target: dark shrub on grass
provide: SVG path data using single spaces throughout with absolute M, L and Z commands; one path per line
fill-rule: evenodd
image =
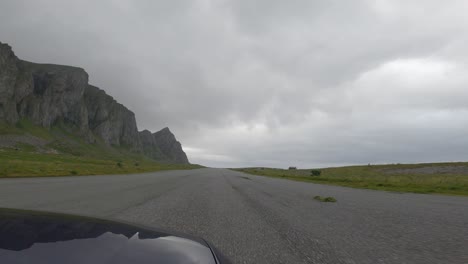
M 328 197 L 314 196 L 314 199 L 319 201 L 322 202 L 336 202 L 337 200 L 333 197 Z
M 75 175 L 79 174 L 78 173 L 76 170 L 72 170 L 71 172 L 70 170 L 70 174 Z
M 121 162 L 117 162 L 117 166 L 120 168 L 122 168 L 123 164 Z
M 311 176 L 320 176 L 321 175 L 321 171 L 319 170 L 311 170 Z

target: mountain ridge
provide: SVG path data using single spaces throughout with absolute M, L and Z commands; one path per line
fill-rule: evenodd
M 90 144 L 102 144 L 112 147 L 125 147 L 136 153 L 140 153 L 154 160 L 182 164 L 189 164 L 188 159 L 180 143 L 167 127 L 155 133 L 150 132 L 138 131 L 135 114 L 100 88 L 89 84 L 89 76 L 84 69 L 72 66 L 34 63 L 22 60 L 17 57 L 9 45 L 0 42 L 0 121 L 13 125 L 24 119 L 31 121 L 34 125 L 49 129 L 56 124 L 62 124 Z M 142 142 L 149 143 L 143 146 Z

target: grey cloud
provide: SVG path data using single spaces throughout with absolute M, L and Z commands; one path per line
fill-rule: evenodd
M 304 0 L 282 1 L 187 0 L 175 1 L 114 1 L 4 0 L 0 5 L 0 41 L 10 43 L 19 57 L 32 61 L 74 65 L 87 69 L 92 83 L 102 88 L 136 113 L 139 128 L 156 130 L 168 125 L 187 149 L 191 160 L 214 166 L 237 166 L 252 165 L 287 166 L 293 163 L 299 166 L 320 166 L 361 163 L 451 160 L 466 160 L 468 143 L 462 136 L 468 131 L 466 108 L 467 62 L 468 23 L 464 11 L 468 7 L 465 1 L 451 1 L 445 4 L 438 1 L 309 1 Z M 401 65 L 401 71 L 388 71 L 388 65 Z M 409 66 L 416 61 L 421 69 L 419 73 Z M 436 67 L 435 72 L 425 71 L 431 65 Z M 437 68 L 438 64 L 451 66 L 446 69 Z

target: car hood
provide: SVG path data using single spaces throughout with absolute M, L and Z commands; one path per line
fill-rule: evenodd
M 217 263 L 216 258 L 211 248 L 204 240 L 184 235 L 171 233 L 125 223 L 88 217 L 31 211 L 8 209 L 0 209 L 0 263 L 97 263 L 133 263 L 137 264 L 144 263 L 204 263 L 208 264 Z

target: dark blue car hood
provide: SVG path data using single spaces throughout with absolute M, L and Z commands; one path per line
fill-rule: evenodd
M 218 263 L 212 249 L 204 240 L 184 235 L 170 233 L 130 224 L 87 217 L 7 209 L 0 209 L 0 263 L 66 263 L 70 264 L 79 263 L 111 263 L 115 264 L 126 263 L 138 264 L 143 263 L 201 263 L 205 264 Z

